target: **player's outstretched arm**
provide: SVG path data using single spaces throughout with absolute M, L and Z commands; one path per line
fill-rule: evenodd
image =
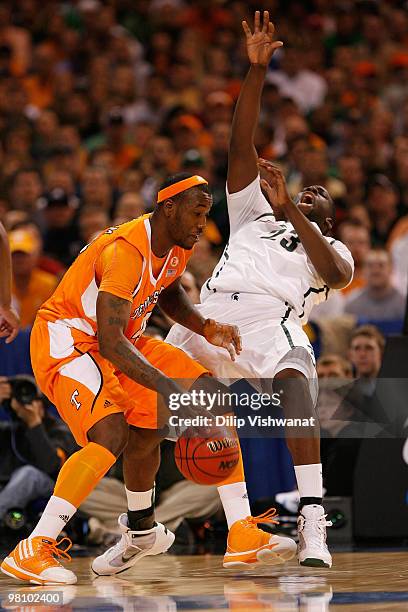
M 246 38 L 248 57 L 251 65 L 241 89 L 235 110 L 232 125 L 229 154 L 229 159 L 227 183 L 229 193 L 235 193 L 243 189 L 255 179 L 258 173 L 257 161 L 258 157 L 254 144 L 254 137 L 259 117 L 261 96 L 265 78 L 267 67 L 275 50 L 284 44 L 280 41 L 274 41 L 274 25 L 269 19 L 269 12 L 264 10 L 262 21 L 260 11 L 256 11 L 254 22 L 254 32 L 251 31 L 246 21 L 242 23 Z
M 19 319 L 17 315 L 11 307 L 11 258 L 6 231 L 0 221 L 0 338 L 5 337 L 7 343 L 12 342 L 18 334 L 19 328 Z
M 208 342 L 212 344 L 226 349 L 229 353 L 233 361 L 237 355 L 241 350 L 241 340 L 239 331 L 237 327 L 225 324 L 221 324 L 211 319 L 204 319 L 189 298 L 181 284 L 180 279 L 176 279 L 173 283 L 162 292 L 159 298 L 159 304 L 165 313 L 175 321 L 194 332 L 205 337 Z
M 266 181 L 261 181 L 263 187 L 267 192 L 270 200 L 274 205 L 274 209 L 282 208 L 286 217 L 292 224 L 303 246 L 313 265 L 328 287 L 332 289 L 340 289 L 344 287 L 350 282 L 353 272 L 350 265 L 330 244 L 293 201 L 288 193 L 284 176 L 281 169 L 267 161 L 268 171 L 274 176 L 274 183 L 273 187 Z

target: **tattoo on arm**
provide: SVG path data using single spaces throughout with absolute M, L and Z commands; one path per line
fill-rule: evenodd
M 157 391 L 166 378 L 162 372 L 150 364 L 131 342 L 123 335 L 130 317 L 131 307 L 130 302 L 103 291 L 98 294 L 97 305 L 97 319 L 99 343 L 101 354 L 126 375 L 133 380 L 144 386 Z

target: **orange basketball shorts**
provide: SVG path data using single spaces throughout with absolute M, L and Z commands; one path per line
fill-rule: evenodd
M 61 417 L 69 427 L 78 444 L 83 446 L 88 442 L 87 432 L 94 425 L 108 415 L 116 413 L 123 413 L 127 422 L 131 425 L 142 428 L 153 429 L 163 427 L 166 421 L 167 411 L 157 393 L 137 383 L 115 369 L 113 365 L 99 354 L 97 343 L 87 341 L 85 335 L 64 325 L 50 322 L 37 318 L 31 334 L 31 360 L 35 376 L 40 389 L 56 407 Z M 188 389 L 195 380 L 209 371 L 181 350 L 157 339 L 143 336 L 138 341 L 137 348 L 151 364 L 160 370 L 167 376 L 178 381 L 183 388 Z

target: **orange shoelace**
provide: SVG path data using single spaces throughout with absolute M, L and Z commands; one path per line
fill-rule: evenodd
M 267 522 L 275 524 L 279 524 L 279 521 L 275 519 L 277 518 L 277 512 L 275 508 L 271 508 L 264 513 L 258 516 L 249 516 L 244 519 L 243 522 L 244 525 L 247 526 L 257 527 L 258 524 Z
M 47 558 L 51 557 L 62 558 L 69 562 L 71 561 L 71 556 L 67 552 L 73 545 L 71 540 L 67 537 L 63 537 L 62 539 L 57 542 L 45 542 L 41 552 L 41 556 Z M 63 542 L 67 542 L 67 546 L 63 549 L 58 548 Z

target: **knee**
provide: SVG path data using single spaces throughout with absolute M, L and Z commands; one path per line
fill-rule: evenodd
M 127 445 L 129 436 L 129 428 L 122 413 L 107 416 L 91 428 L 88 433 L 88 439 L 92 442 L 99 444 L 109 450 L 115 457 L 119 457 Z
M 308 381 L 304 374 L 297 370 L 288 368 L 278 372 L 274 378 L 273 385 L 274 391 L 278 392 L 281 391 L 288 393 L 288 392 L 292 392 L 297 394 L 304 390 L 308 390 Z

